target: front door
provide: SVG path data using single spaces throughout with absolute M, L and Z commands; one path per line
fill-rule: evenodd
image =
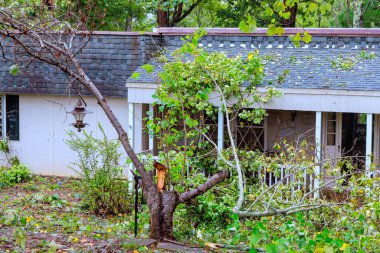
M 325 182 L 330 181 L 334 178 L 333 174 L 331 170 L 334 169 L 336 164 L 337 164 L 338 160 L 341 156 L 342 130 L 342 113 L 328 112 L 323 114 L 323 160 L 325 169 L 324 174 Z M 332 184 L 327 186 L 333 187 L 336 184 Z

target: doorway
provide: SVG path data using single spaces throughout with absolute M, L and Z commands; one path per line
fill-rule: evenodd
M 329 163 L 333 169 L 341 159 L 350 159 L 351 162 L 355 169 L 363 170 L 365 169 L 366 139 L 366 114 L 354 113 L 343 113 L 327 112 L 323 114 L 323 154 L 324 164 Z M 327 175 L 325 170 L 325 179 L 334 178 Z M 344 165 L 341 172 L 348 170 Z
M 365 168 L 366 144 L 366 114 L 360 113 L 343 113 L 342 116 L 342 151 L 342 157 L 350 157 L 352 162 L 355 167 L 361 170 Z

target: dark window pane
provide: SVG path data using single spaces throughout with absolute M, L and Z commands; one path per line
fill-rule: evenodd
M 327 145 L 335 145 L 335 134 L 327 134 Z
M 15 95 L 7 95 L 6 98 L 6 125 L 7 135 L 10 140 L 19 140 L 19 96 Z

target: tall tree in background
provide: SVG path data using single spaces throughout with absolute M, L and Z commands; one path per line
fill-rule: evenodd
M 332 21 L 334 18 L 333 26 L 338 27 L 350 27 L 359 28 L 380 27 L 380 2 L 375 0 L 359 0 L 355 1 L 339 0 L 335 0 L 333 8 L 335 13 L 337 13 L 336 17 L 331 17 Z
M 227 0 L 226 3 L 227 7 L 219 10 L 218 12 L 220 22 L 218 26 L 236 27 L 245 16 L 250 15 L 256 22 L 257 26 L 262 27 L 266 27 L 273 25 L 284 27 L 308 26 L 315 27 L 328 26 L 329 22 L 325 21 L 331 18 L 331 11 L 334 0 L 324 0 L 320 1 L 306 0 L 268 0 L 264 1 L 246 0 Z
M 157 7 L 157 23 L 158 27 L 173 27 L 189 15 L 201 2 L 207 0 L 179 0 L 181 1 L 173 0 L 159 0 Z

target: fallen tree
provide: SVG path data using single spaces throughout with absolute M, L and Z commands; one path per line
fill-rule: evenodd
M 7 57 L 7 60 L 13 59 L 16 68 L 26 68 L 34 63 L 43 62 L 56 67 L 68 76 L 70 80 L 78 82 L 94 96 L 105 113 L 118 134 L 118 137 L 123 147 L 142 179 L 142 187 L 150 212 L 150 237 L 158 239 L 173 238 L 173 214 L 177 205 L 181 202 L 187 202 L 212 188 L 212 187 L 225 179 L 228 175 L 227 169 L 216 174 L 205 183 L 192 190 L 180 193 L 175 191 L 170 191 L 164 190 L 160 193 L 157 189 L 157 186 L 154 180 L 144 167 L 130 144 L 127 133 L 110 107 L 105 97 L 101 94 L 96 86 L 85 72 L 77 58 L 77 56 L 86 45 L 92 34 L 90 30 L 84 32 L 77 30 L 82 27 L 85 27 L 82 21 L 86 22 L 86 17 L 75 17 L 68 13 L 63 16 L 55 17 L 45 6 L 31 6 L 12 8 L 12 7 L 0 9 L 0 35 L 4 38 L 9 38 L 13 44 L 13 52 L 9 52 L 3 49 L 2 52 L 4 58 L 8 53 L 16 57 Z M 75 38 L 79 36 L 88 38 L 82 44 L 76 44 Z M 26 11 L 33 7 L 33 16 Z M 70 23 L 65 20 L 69 18 Z M 72 21 L 76 18 L 76 22 Z

